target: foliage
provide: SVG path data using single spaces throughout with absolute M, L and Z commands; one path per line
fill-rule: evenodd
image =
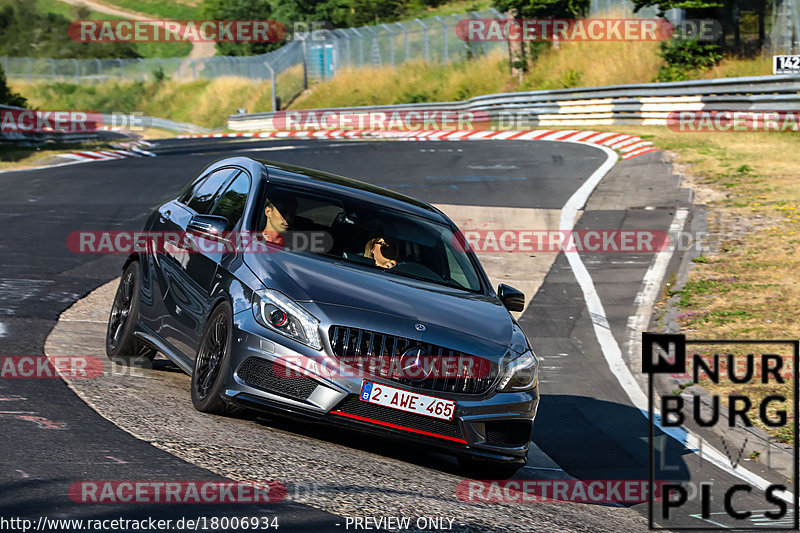
M 154 80 L 156 83 L 160 83 L 166 79 L 166 75 L 162 67 L 163 66 L 158 65 L 152 72 Z
M 513 9 L 516 10 L 518 18 L 575 18 L 584 15 L 587 11 L 590 3 L 589 0 L 493 0 L 493 6 L 504 14 Z
M 722 58 L 721 47 L 715 44 L 693 40 L 672 39 L 661 43 L 661 49 L 659 54 L 667 63 L 659 69 L 657 81 L 684 81 L 692 78 L 692 72 L 709 69 L 718 63 Z
M 35 0 L 15 0 L 0 9 L 0 56 L 21 57 L 72 58 L 134 58 L 139 57 L 135 46 L 129 43 L 84 43 L 72 41 L 67 31 L 70 21 L 67 17 L 53 13 L 43 13 L 39 10 Z
M 6 105 L 22 107 L 27 107 L 27 102 L 25 98 L 19 94 L 12 91 L 7 84 L 4 70 L 0 66 L 0 105 Z
M 204 16 L 209 19 L 222 20 L 268 20 L 273 18 L 272 2 L 268 0 L 204 0 L 203 9 Z M 260 55 L 278 47 L 283 43 L 235 42 L 216 42 L 217 54 L 228 56 Z
M 683 9 L 692 12 L 723 7 L 726 2 L 730 4 L 733 0 L 641 0 L 633 0 L 634 8 L 634 12 L 637 12 L 643 8 L 653 6 L 658 8 L 658 12 L 663 15 L 663 13 L 670 9 L 675 8 Z

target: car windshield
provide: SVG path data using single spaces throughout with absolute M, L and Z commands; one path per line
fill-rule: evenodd
M 471 291 L 481 291 L 481 284 L 473 260 L 461 245 L 462 241 L 448 225 L 349 197 L 279 186 L 270 186 L 258 229 L 271 241 L 280 241 L 286 250 L 299 253 L 309 253 L 345 261 L 392 275 L 408 277 Z

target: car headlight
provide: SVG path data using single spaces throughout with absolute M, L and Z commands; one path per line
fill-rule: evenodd
M 268 328 L 294 340 L 318 350 L 322 348 L 318 327 L 320 321 L 285 295 L 275 290 L 269 289 L 254 292 L 253 312 L 257 321 Z
M 531 349 L 508 362 L 503 377 L 498 386 L 498 391 L 503 392 L 507 392 L 527 390 L 535 386 L 538 380 L 538 371 L 539 363 L 538 359 Z

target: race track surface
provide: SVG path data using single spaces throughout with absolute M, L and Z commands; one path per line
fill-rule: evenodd
M 243 516 L 268 513 L 279 517 L 281 530 L 343 531 L 345 516 L 439 515 L 454 519 L 453 528 L 467 531 L 645 531 L 647 504 L 599 505 L 565 502 L 493 504 L 460 503 L 454 493 L 462 478 L 452 458 L 383 440 L 345 434 L 338 430 L 245 413 L 226 419 L 199 414 L 191 408 L 187 378 L 166 361 L 139 377 L 121 376 L 109 383 L 66 383 L 60 379 L 0 379 L 0 425 L 6 438 L 1 440 L 0 516 L 126 517 Z M 546 224 L 608 156 L 593 146 L 541 141 L 488 141 L 428 142 L 305 140 L 255 141 L 198 139 L 158 141 L 153 158 L 129 159 L 0 174 L 2 236 L 0 250 L 0 356 L 40 355 L 60 315 L 77 301 L 119 276 L 124 256 L 76 254 L 66 248 L 68 233 L 83 230 L 139 230 L 151 208 L 169 199 L 210 162 L 234 154 L 297 164 L 361 179 L 439 205 L 460 225 L 490 212 L 508 223 L 511 213 L 531 213 L 536 223 Z M 584 297 L 564 254 L 545 253 L 548 257 L 515 256 L 511 267 L 485 266 L 510 284 L 530 286 L 529 303 L 519 320 L 542 359 L 542 399 L 534 429 L 535 452 L 514 479 L 648 479 L 647 421 L 633 405 L 610 370 L 596 337 Z M 688 207 L 688 198 L 656 152 L 617 164 L 600 183 L 575 225 L 579 229 L 668 229 L 677 209 Z M 80 480 L 214 480 L 225 479 L 281 479 L 289 489 L 288 501 L 277 505 L 155 506 L 79 504 L 68 498 L 69 485 Z M 605 308 L 612 333 L 622 348 L 628 343 L 627 323 L 653 254 L 583 254 L 583 260 Z M 101 355 L 104 313 L 113 284 L 82 301 L 62 328 L 87 355 Z M 680 465 L 675 479 L 690 480 L 695 469 L 711 469 L 716 480 L 735 482 L 730 475 L 707 464 L 671 440 L 669 453 Z M 685 526 L 708 525 L 687 517 Z M 13 413 L 39 417 L 37 423 Z

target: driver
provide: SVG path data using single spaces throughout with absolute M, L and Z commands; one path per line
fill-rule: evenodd
M 373 259 L 378 267 L 389 269 L 397 265 L 398 250 L 397 243 L 394 239 L 380 235 L 370 239 L 365 246 L 364 256 Z
M 283 244 L 285 240 L 285 235 L 294 220 L 297 207 L 297 199 L 290 197 L 273 197 L 267 200 L 265 209 L 266 221 L 264 229 L 262 233 L 268 242 Z

